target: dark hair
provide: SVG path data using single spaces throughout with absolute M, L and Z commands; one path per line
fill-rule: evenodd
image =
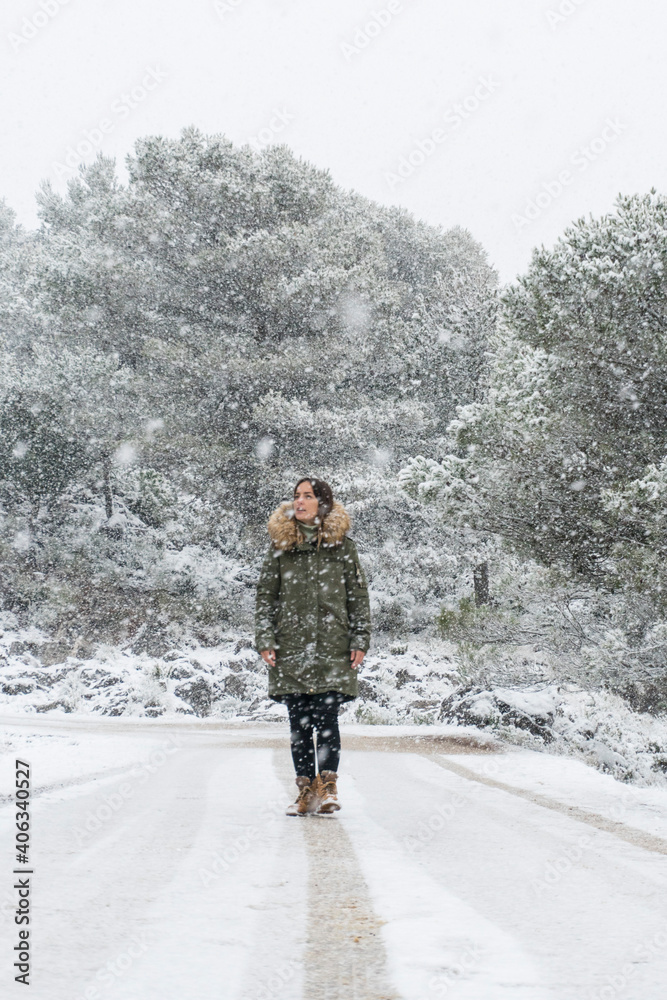
M 315 496 L 318 500 L 318 516 L 321 520 L 329 514 L 333 506 L 333 492 L 330 486 L 326 481 L 313 477 L 305 476 L 298 481 L 294 488 L 294 495 L 300 483 L 309 482 Z

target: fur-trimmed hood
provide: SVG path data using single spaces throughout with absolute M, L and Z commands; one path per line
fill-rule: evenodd
M 285 501 L 273 512 L 268 521 L 268 531 L 275 548 L 281 551 L 287 551 L 305 540 L 305 536 L 299 529 L 297 520 L 294 516 L 293 501 Z M 349 516 L 341 503 L 334 501 L 332 509 L 323 519 L 322 523 L 318 527 L 318 548 L 320 543 L 330 546 L 341 545 L 351 524 Z

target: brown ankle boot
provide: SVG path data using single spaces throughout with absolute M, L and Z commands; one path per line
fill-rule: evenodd
M 337 794 L 337 773 L 333 771 L 321 771 L 320 776 L 319 806 L 316 811 L 321 814 L 328 814 L 340 809 Z
M 318 779 L 317 775 L 313 780 L 306 776 L 297 776 L 296 781 L 299 791 L 298 795 L 294 803 L 290 804 L 286 811 L 286 815 L 292 816 L 303 815 L 316 812 L 319 804 L 319 797 L 317 792 L 318 786 Z

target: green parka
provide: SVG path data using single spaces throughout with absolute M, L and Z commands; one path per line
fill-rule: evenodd
M 276 666 L 269 668 L 268 694 L 273 700 L 282 701 L 287 693 L 319 693 L 338 690 L 348 701 L 358 696 L 358 669 L 350 668 L 350 649 L 367 651 L 370 643 L 370 614 L 367 582 L 354 542 L 347 536 L 350 520 L 343 506 L 335 500 L 331 512 L 323 518 L 316 541 L 307 542 L 294 517 L 292 502 L 286 501 L 269 518 L 268 528 L 272 543 L 263 562 L 257 587 L 255 644 L 257 651 L 276 649 Z

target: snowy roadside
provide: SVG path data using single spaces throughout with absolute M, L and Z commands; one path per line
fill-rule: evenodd
M 94 720 L 96 732 L 90 732 L 91 716 L 86 717 L 88 727 L 71 728 L 72 716 L 66 716 L 66 729 L 57 725 L 57 718 L 37 719 L 27 712 L 22 716 L 0 715 L 0 802 L 14 800 L 7 790 L 14 786 L 14 757 L 17 752 L 32 765 L 33 753 L 40 761 L 32 776 L 32 792 L 41 794 L 91 782 L 117 782 L 124 773 L 144 783 L 179 748 L 180 742 L 177 734 L 138 732 L 129 739 L 119 738 L 119 734 L 103 724 L 105 720 Z
M 666 857 L 587 823 L 572 807 L 610 817 L 630 829 L 667 838 L 667 788 L 628 786 L 574 759 L 499 744 L 480 730 L 478 752 L 439 752 L 437 738 L 473 739 L 471 726 L 344 724 L 340 789 L 344 808 L 335 820 L 296 822 L 283 817 L 292 777 L 286 726 L 274 723 L 173 718 L 121 718 L 52 713 L 0 716 L 6 751 L 30 749 L 36 791 L 36 816 L 51 835 L 41 841 L 43 953 L 49 973 L 36 995 L 53 1000 L 82 996 L 92 984 L 105 996 L 134 997 L 217 996 L 224 980 L 228 997 L 265 996 L 272 986 L 283 1000 L 304 996 L 304 978 L 314 975 L 309 956 L 328 950 L 329 969 L 349 970 L 350 952 L 378 934 L 384 944 L 388 977 L 404 1000 L 447 995 L 501 1000 L 521 994 L 539 1000 L 595 996 L 619 960 L 643 946 L 645 957 L 630 970 L 645 1000 L 662 995 L 666 957 L 660 934 Z M 71 940 L 84 943 L 76 990 L 72 989 L 62 937 L 63 919 Z M 332 924 L 319 936 L 313 877 L 325 878 Z M 339 995 L 368 998 L 362 967 L 354 969 L 354 987 Z M 199 942 L 203 959 L 194 967 L 172 961 Z M 63 911 L 64 882 L 75 873 L 75 903 Z M 0 900 L 0 921 L 10 918 L 11 896 Z M 334 925 L 343 933 L 337 950 L 330 947 Z M 6 834 L 10 808 L 6 802 L 0 822 Z M 322 866 L 331 855 L 336 859 L 336 873 Z M 11 775 L 5 758 L 0 782 Z M 112 899 L 112 907 L 98 907 L 98 899 Z M 357 894 L 348 899 L 350 878 Z M 123 799 L 123 782 L 133 791 Z
M 619 696 L 604 692 L 588 692 L 575 685 L 540 682 L 525 687 L 463 687 L 452 647 L 443 641 L 398 643 L 368 654 L 360 671 L 360 698 L 343 709 L 340 722 L 377 726 L 410 724 L 429 727 L 446 721 L 486 732 L 512 745 L 576 758 L 626 782 L 667 787 L 667 718 L 633 711 Z M 173 648 L 160 657 L 113 647 L 100 647 L 93 658 L 81 659 L 71 655 L 54 663 L 53 642 L 37 629 L 0 631 L 0 711 L 4 716 L 31 714 L 68 718 L 109 716 L 164 719 L 195 718 L 232 721 L 283 722 L 286 710 L 266 697 L 266 669 L 247 635 L 233 634 L 216 647 Z
M 584 822 L 587 814 L 600 817 L 609 821 L 610 826 L 620 825 L 649 834 L 664 841 L 664 848 L 667 853 L 667 784 L 643 786 L 622 782 L 608 774 L 601 773 L 582 761 L 550 753 L 508 747 L 504 753 L 494 754 L 492 758 L 477 754 L 464 754 L 451 758 L 457 770 L 464 770 L 493 786 L 531 793 L 536 802 L 555 808 L 559 804 L 575 812 L 579 810 Z
M 325 824 L 306 828 L 283 817 L 291 793 L 289 745 L 286 723 L 170 713 L 154 718 L 57 711 L 0 713 L 3 748 L 0 787 L 10 789 L 14 752 L 31 759 L 38 821 L 55 834 L 43 841 L 40 862 L 45 888 L 44 913 L 57 914 L 65 876 L 77 873 L 77 905 L 65 916 L 73 937 L 87 945 L 77 990 L 72 994 L 60 941 L 60 918 L 45 921 L 43 951 L 49 958 L 48 1000 L 84 995 L 88 986 L 114 982 L 119 996 L 182 996 L 191 967 L 174 967 L 171 958 L 187 942 L 204 941 L 204 962 L 197 965 L 196 995 L 211 999 L 224 976 L 229 997 L 263 996 L 273 982 L 285 1000 L 302 996 L 311 951 L 322 952 L 321 938 L 308 939 L 317 901 L 308 887 L 332 850 L 343 868 L 335 880 L 327 868 L 327 892 L 334 895 L 355 943 L 382 939 L 388 978 L 405 1000 L 448 994 L 502 1000 L 520 992 L 537 1000 L 577 997 L 603 983 L 614 956 L 655 941 L 661 926 L 651 893 L 660 895 L 667 847 L 667 787 L 626 785 L 572 757 L 497 742 L 491 731 L 462 724 L 342 723 L 340 836 L 334 842 Z M 647 999 L 660 996 L 665 953 L 657 944 L 648 961 L 631 967 Z M 599 922 L 602 892 L 610 927 L 591 937 L 593 913 Z M 343 995 L 367 997 L 363 969 L 355 966 L 354 987 Z M 150 887 L 145 899 L 117 889 L 119 871 L 127 884 Z M 13 898 L 0 894 L 0 922 L 9 918 Z M 6 835 L 10 805 L 5 796 L 0 824 Z M 98 897 L 115 899 L 112 908 L 95 908 Z M 344 935 L 331 968 L 350 946 Z M 368 886 L 361 920 L 359 885 Z M 610 820 L 608 827 L 590 821 L 597 816 Z M 358 895 L 348 900 L 350 878 Z M 662 844 L 643 843 L 643 832 Z
M 31 713 L 9 714 L 0 710 L 0 789 L 11 787 L 14 753 L 19 752 L 29 758 L 33 753 L 40 763 L 33 773 L 35 793 L 76 793 L 76 786 L 92 782 L 102 792 L 104 784 L 116 785 L 125 778 L 138 787 L 160 771 L 184 745 L 227 747 L 230 751 L 240 744 L 266 748 L 284 745 L 285 760 L 288 756 L 287 726 L 268 721 L 202 720 L 181 715 L 151 720 L 139 718 L 115 718 L 53 712 L 39 718 Z M 343 746 L 349 751 L 399 751 L 439 757 L 474 781 L 527 794 L 548 807 L 562 806 L 590 814 L 667 841 L 667 781 L 647 786 L 625 783 L 590 766 L 588 762 L 545 750 L 538 751 L 500 743 L 487 731 L 462 724 L 364 724 L 341 722 Z M 472 743 L 476 749 L 469 753 L 466 743 Z M 438 739 L 444 741 L 441 754 L 438 749 Z M 10 797 L 0 794 L 0 802 Z

